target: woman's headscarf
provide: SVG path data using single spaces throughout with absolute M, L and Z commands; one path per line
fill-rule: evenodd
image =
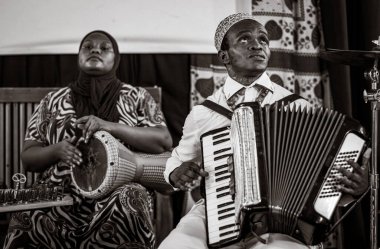
M 95 33 L 100 33 L 106 35 L 110 40 L 112 44 L 115 56 L 113 68 L 108 73 L 101 75 L 90 75 L 80 70 L 78 79 L 70 84 L 68 85 L 72 90 L 72 101 L 78 118 L 91 114 L 108 121 L 114 122 L 118 122 L 119 118 L 119 114 L 117 110 L 116 104 L 119 97 L 120 90 L 122 86 L 122 82 L 116 77 L 116 71 L 119 65 L 120 59 L 120 54 L 116 40 L 109 34 L 101 30 L 97 30 L 89 33 L 83 38 L 80 44 L 79 51 L 81 48 L 83 43 L 88 36 Z

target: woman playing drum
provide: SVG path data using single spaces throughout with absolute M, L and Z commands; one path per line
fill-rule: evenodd
M 51 186 L 64 184 L 75 200 L 73 206 L 36 210 L 13 214 L 6 239 L 4 248 L 17 248 L 21 247 L 36 248 L 155 248 L 155 238 L 149 212 L 148 194 L 144 187 L 136 183 L 126 183 L 105 197 L 95 200 L 82 197 L 72 183 L 70 176 L 71 167 L 78 167 L 83 160 L 81 151 L 75 146 L 79 140 L 87 143 L 94 133 L 101 130 L 108 132 L 131 149 L 149 153 L 161 153 L 172 147 L 172 139 L 166 126 L 163 114 L 151 95 L 144 89 L 121 82 L 115 75 L 120 59 L 117 43 L 111 35 L 102 31 L 93 31 L 86 35 L 80 44 L 78 59 L 80 73 L 78 79 L 65 87 L 44 97 L 29 122 L 22 155 L 23 165 L 29 171 L 42 172 L 40 181 Z

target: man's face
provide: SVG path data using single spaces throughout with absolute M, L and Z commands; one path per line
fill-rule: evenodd
M 253 20 L 243 20 L 233 25 L 226 34 L 226 37 L 229 47 L 227 51 L 229 59 L 229 63 L 233 71 L 240 76 L 249 77 L 257 76 L 266 70 L 270 56 L 268 33 L 264 27 L 259 23 Z
M 93 33 L 88 36 L 83 43 L 81 48 L 80 48 L 78 60 L 79 66 L 81 70 L 89 74 L 96 75 L 102 75 L 108 72 L 113 68 L 115 56 L 112 44 L 108 37 L 106 35 L 99 33 Z

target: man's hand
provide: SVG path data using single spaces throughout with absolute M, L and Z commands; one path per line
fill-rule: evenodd
M 347 161 L 353 168 L 352 173 L 346 169 L 342 168 L 337 169 L 344 175 L 340 180 L 341 184 L 336 188 L 344 193 L 350 194 L 354 196 L 358 196 L 364 193 L 368 189 L 369 183 L 369 162 L 372 149 L 368 148 L 363 155 L 362 166 L 357 163 L 352 161 Z
M 196 179 L 197 181 L 200 177 L 204 177 L 208 176 L 208 173 L 202 169 L 196 164 L 193 162 L 184 162 L 170 174 L 169 179 L 170 177 L 170 181 L 174 186 L 174 187 L 178 188 L 184 191 L 188 190 L 191 186 Z
M 230 194 L 232 197 L 233 200 L 235 197 L 235 181 L 234 172 L 233 155 L 229 156 L 227 160 L 228 170 L 230 173 L 231 174 L 229 186 L 230 190 Z

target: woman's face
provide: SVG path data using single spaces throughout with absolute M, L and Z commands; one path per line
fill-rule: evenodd
M 109 38 L 105 35 L 101 33 L 93 33 L 88 36 L 84 41 L 79 51 L 79 56 L 78 60 L 79 66 L 81 70 L 88 74 L 95 75 L 102 75 L 109 72 L 113 68 L 115 56 L 113 48 L 112 43 Z

